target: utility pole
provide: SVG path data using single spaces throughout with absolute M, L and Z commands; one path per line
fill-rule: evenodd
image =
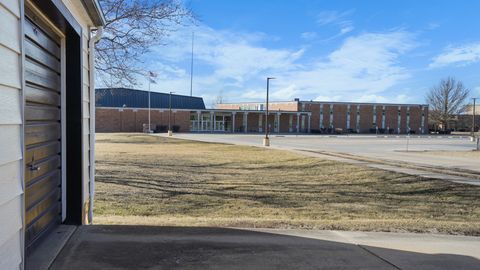
M 172 93 L 175 93 L 173 92 L 169 92 L 169 112 L 168 129 L 168 136 L 172 136 L 171 120 L 172 110 Z
M 266 103 L 266 108 L 265 117 L 266 115 L 265 124 L 265 137 L 263 141 L 263 145 L 266 146 L 270 146 L 269 135 L 268 125 L 269 107 L 269 81 L 276 78 L 271 77 L 267 77 L 267 84 Z

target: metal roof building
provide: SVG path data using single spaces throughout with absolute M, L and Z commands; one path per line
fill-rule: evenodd
M 139 108 L 148 108 L 148 91 L 125 88 L 97 88 L 95 92 L 96 107 L 116 107 Z M 172 109 L 191 109 L 195 110 L 200 109 L 205 109 L 204 98 L 172 94 Z M 151 92 L 151 108 L 169 108 L 169 94 L 165 93 Z

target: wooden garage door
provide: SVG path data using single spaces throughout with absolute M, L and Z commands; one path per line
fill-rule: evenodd
M 61 38 L 50 30 L 46 23 L 39 18 L 38 14 L 34 13 L 26 7 L 25 14 L 24 38 L 25 52 L 25 127 L 24 141 L 26 150 L 25 155 L 25 221 L 26 225 L 25 240 L 27 250 L 40 238 L 61 222 L 61 120 L 61 78 L 60 74 L 61 68 L 60 60 L 61 56 Z

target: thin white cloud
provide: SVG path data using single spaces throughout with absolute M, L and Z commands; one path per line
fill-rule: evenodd
M 318 98 L 332 96 L 327 100 L 337 100 L 341 98 L 345 100 L 352 100 L 354 94 L 371 95 L 381 93 L 410 77 L 410 73 L 399 64 L 399 57 L 416 46 L 413 35 L 403 31 L 385 33 L 369 33 L 346 39 L 342 46 L 330 54 L 326 61 L 316 61 L 309 66 L 282 74 L 279 78 L 286 83 L 284 87 L 294 84 L 298 93 Z
M 310 40 L 314 39 L 319 35 L 315 32 L 305 32 L 301 34 L 301 38 L 306 40 Z
M 195 59 L 194 94 L 203 96 L 206 104 L 211 104 L 221 90 L 229 102 L 248 101 L 262 101 L 265 97 L 265 77 L 270 76 L 278 77 L 271 85 L 271 98 L 277 100 L 290 100 L 294 98 L 332 100 L 351 100 L 355 98 L 379 96 L 385 91 L 410 77 L 409 72 L 399 64 L 399 57 L 416 46 L 413 34 L 403 31 L 393 31 L 385 33 L 366 33 L 345 39 L 342 45 L 321 59 L 307 61 L 303 58 L 305 48 L 267 48 L 262 42 L 270 37 L 260 33 L 240 33 L 228 31 L 217 31 L 203 25 L 195 30 Z M 156 48 L 153 54 L 148 56 L 151 69 L 163 75 L 152 89 L 160 91 L 175 91 L 181 94 L 189 94 L 190 84 L 190 31 L 172 36 L 172 46 Z
M 347 20 L 345 18 L 352 14 L 355 10 L 350 10 L 342 12 L 337 11 L 333 11 L 329 10 L 331 11 L 323 11 L 318 14 L 317 19 L 317 23 L 320 25 L 324 25 L 342 22 Z
M 430 62 L 429 68 L 437 68 L 452 65 L 457 65 L 459 66 L 466 65 L 480 61 L 480 42 L 472 43 L 461 46 L 455 47 L 449 47 L 445 49 L 443 53 L 433 58 L 431 64 Z
M 351 20 L 347 19 L 350 15 L 354 13 L 354 9 L 342 12 L 336 11 L 324 11 L 319 13 L 317 20 L 318 25 L 322 26 L 333 25 L 339 28 L 339 32 L 333 36 L 327 39 L 328 40 L 334 39 L 344 35 L 354 30 L 353 22 Z
M 383 95 L 380 95 L 372 94 L 370 95 L 363 95 L 355 99 L 356 101 L 361 102 L 382 103 L 396 103 L 400 104 L 403 103 L 407 103 L 411 100 L 410 99 L 407 95 L 402 94 L 392 97 L 387 97 Z
M 434 30 L 440 27 L 440 24 L 435 22 L 432 22 L 428 24 L 426 28 L 428 30 Z

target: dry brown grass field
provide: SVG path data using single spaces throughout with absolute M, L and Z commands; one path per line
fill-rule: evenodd
M 198 142 L 138 134 L 97 134 L 96 151 L 96 186 L 95 223 L 191 226 L 213 226 L 322 229 L 378 231 L 434 232 L 457 234 L 480 235 L 480 187 L 453 183 L 432 179 L 422 179 L 417 177 L 308 157 L 285 151 L 242 146 Z

